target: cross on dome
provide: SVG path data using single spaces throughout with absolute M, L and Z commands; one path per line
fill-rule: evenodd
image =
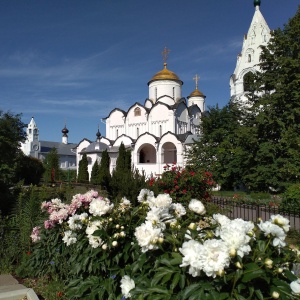
M 195 80 L 196 85 L 196 89 L 198 89 L 198 82 L 200 78 L 198 74 L 197 73 L 193 79 L 194 80 Z
M 167 59 L 170 52 L 170 48 L 169 50 L 166 46 L 163 51 L 161 53 L 163 57 L 164 64 L 165 68 L 167 64 Z

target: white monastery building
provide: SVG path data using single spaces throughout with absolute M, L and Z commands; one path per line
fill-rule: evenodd
M 21 144 L 21 149 L 25 155 L 34 157 L 43 161 L 48 153 L 54 148 L 56 148 L 58 153 L 59 159 L 60 168 L 64 170 L 72 169 L 76 169 L 76 153 L 74 149 L 77 145 L 77 144 L 68 143 L 68 135 L 69 131 L 65 126 L 62 130 L 62 142 L 42 141 L 39 138 L 39 130 L 33 117 L 27 127 L 26 131 L 27 135 L 27 138 L 25 142 Z
M 188 146 L 198 139 L 201 116 L 205 109 L 205 95 L 198 88 L 198 75 L 195 76 L 196 88 L 185 100 L 182 95 L 182 87 L 183 83 L 178 76 L 167 68 L 167 56 L 169 51 L 165 48 L 163 52 L 164 62 L 163 69 L 154 75 L 148 82 L 148 97 L 143 104 L 136 102 L 125 111 L 117 108 L 111 111 L 107 117 L 103 119 L 106 124 L 106 137 L 101 137 L 99 130 L 98 130 L 96 142 L 91 142 L 85 139 L 80 142 L 77 148 L 77 165 L 84 153 L 86 153 L 89 161 L 89 173 L 91 173 L 92 167 L 96 160 L 100 161 L 102 151 L 107 149 L 110 159 L 110 170 L 112 171 L 116 164 L 119 146 L 123 143 L 126 148 L 130 148 L 132 155 L 132 162 L 135 168 L 149 176 L 156 176 L 164 171 L 163 167 L 167 164 L 175 163 L 179 166 L 184 166 L 185 161 L 184 156 Z
M 122 143 L 132 151 L 132 165 L 141 172 L 144 171 L 147 176 L 157 176 L 164 172 L 164 165 L 175 163 L 179 166 L 185 166 L 185 156 L 187 148 L 200 138 L 199 126 L 201 122 L 201 118 L 205 110 L 205 96 L 198 88 L 199 75 L 195 75 L 196 88 L 186 99 L 182 95 L 182 82 L 178 75 L 168 69 L 167 64 L 168 48 L 163 50 L 164 64 L 163 69 L 155 74 L 148 82 L 148 97 L 142 104 L 137 102 L 130 106 L 127 111 L 115 107 L 104 120 L 106 124 L 106 137 L 102 137 L 98 129 L 96 143 L 83 138 L 77 147 L 77 167 L 83 155 L 86 152 L 89 164 L 88 169 L 90 175 L 92 167 L 96 160 L 101 161 L 101 154 L 106 149 L 110 157 L 110 172 L 115 168 L 119 147 Z M 236 67 L 230 79 L 230 89 L 231 101 L 236 101 L 242 105 L 248 101 L 246 95 L 248 90 L 247 83 L 259 69 L 257 65 L 259 62 L 261 51 L 260 45 L 267 45 L 270 38 L 270 30 L 260 10 L 260 0 L 254 0 L 255 12 L 248 32 L 244 39 L 241 53 L 238 55 Z

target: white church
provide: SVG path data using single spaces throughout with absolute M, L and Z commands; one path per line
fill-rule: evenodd
M 149 176 L 159 176 L 164 170 L 165 165 L 174 163 L 178 166 L 185 166 L 185 155 L 188 147 L 200 138 L 199 126 L 201 122 L 201 118 L 205 112 L 205 103 L 206 97 L 198 88 L 199 78 L 197 74 L 194 78 L 196 85 L 194 90 L 185 98 L 182 94 L 182 87 L 183 83 L 179 76 L 170 70 L 167 65 L 167 58 L 169 50 L 165 48 L 162 54 L 164 59 L 163 69 L 152 76 L 148 83 L 148 98 L 142 103 L 135 102 L 125 111 L 116 107 L 106 118 L 102 119 L 106 124 L 106 137 L 100 135 L 99 128 L 94 142 L 84 138 L 77 144 L 70 145 L 70 152 L 76 160 L 77 172 L 79 163 L 84 153 L 86 154 L 89 162 L 88 169 L 89 175 L 96 160 L 100 163 L 103 150 L 107 150 L 110 157 L 110 172 L 115 168 L 119 147 L 123 143 L 127 149 L 131 149 L 133 167 Z M 269 28 L 260 10 L 260 0 L 254 0 L 255 11 L 248 32 L 244 37 L 241 53 L 237 57 L 236 67 L 230 78 L 230 91 L 231 101 L 243 104 L 247 103 L 248 83 L 255 72 L 259 71 L 258 67 L 261 51 L 261 45 L 267 45 L 271 36 Z M 32 140 L 30 148 L 35 146 Z
M 205 96 L 198 88 L 199 75 L 195 75 L 196 87 L 185 99 L 182 94 L 182 82 L 179 76 L 167 68 L 167 62 L 168 48 L 163 50 L 164 64 L 163 69 L 155 74 L 148 82 L 148 97 L 143 104 L 136 102 L 125 111 L 115 107 L 105 119 L 106 127 L 106 136 L 102 137 L 99 131 L 95 142 L 84 139 L 77 145 L 77 166 L 83 154 L 87 154 L 89 164 L 88 168 L 90 175 L 92 167 L 96 160 L 101 161 L 101 154 L 106 148 L 110 157 L 110 170 L 114 170 L 120 144 L 122 143 L 131 150 L 133 166 L 140 171 L 144 171 L 147 176 L 157 176 L 164 172 L 164 165 L 174 163 L 178 166 L 185 166 L 185 155 L 189 146 L 200 138 L 199 127 L 203 113 L 205 113 Z M 244 104 L 247 100 L 246 95 L 248 91 L 247 78 L 259 70 L 258 66 L 261 50 L 260 45 L 267 45 L 270 38 L 270 30 L 260 10 L 260 0 L 254 0 L 255 11 L 248 32 L 244 37 L 242 51 L 238 54 L 236 67 L 230 79 L 230 87 L 231 101 L 236 101 Z

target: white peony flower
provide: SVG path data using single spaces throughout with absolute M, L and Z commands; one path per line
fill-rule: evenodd
M 77 242 L 77 234 L 73 232 L 70 230 L 64 232 L 64 237 L 62 239 L 64 243 L 68 246 Z
M 169 209 L 172 203 L 172 199 L 169 194 L 159 194 L 156 198 L 154 197 L 150 198 L 148 202 L 149 202 L 149 206 L 152 207 L 166 208 Z
M 182 261 L 182 265 L 181 263 L 180 267 L 184 267 L 189 266 L 189 274 L 190 274 L 194 277 L 199 276 L 202 269 L 197 266 L 198 267 L 194 267 L 200 259 L 201 252 L 203 247 L 199 242 L 191 239 L 190 241 L 184 242 L 182 246 L 179 250 L 182 254 L 183 256 Z
M 285 232 L 288 232 L 290 227 L 289 223 L 289 219 L 286 218 L 278 214 L 276 215 L 272 215 L 271 218 L 271 222 L 281 227 L 282 227 Z
M 149 250 L 157 249 L 158 247 L 157 245 L 158 239 L 163 237 L 163 234 L 161 228 L 157 227 L 153 227 L 151 222 L 147 221 L 146 222 L 135 228 L 135 236 L 142 251 L 142 252 L 146 252 Z
M 230 260 L 229 250 L 225 242 L 221 240 L 213 239 L 209 239 L 211 240 L 207 240 L 203 243 L 203 247 L 201 252 L 200 259 L 197 263 L 207 276 L 215 278 L 218 273 L 224 269 L 229 266 Z
M 190 210 L 198 214 L 203 215 L 206 213 L 205 207 L 204 206 L 202 202 L 196 199 L 192 199 L 189 204 L 189 206 L 188 206 Z
M 180 218 L 182 216 L 186 214 L 186 210 L 182 204 L 180 203 L 173 203 L 173 205 L 172 203 L 170 207 L 173 211 L 174 209 L 174 212 L 176 216 L 176 217 Z
M 112 210 L 114 206 L 114 204 L 110 204 L 110 202 L 108 199 L 96 198 L 97 199 L 93 199 L 90 204 L 89 211 L 93 216 L 101 216 L 106 214 Z
M 298 278 L 298 279 L 290 283 L 290 287 L 293 293 L 293 294 L 300 295 L 300 278 Z
M 97 248 L 103 245 L 103 240 L 98 236 L 88 235 L 89 244 L 90 244 L 92 248 Z
M 121 286 L 120 284 L 122 294 L 125 298 L 126 299 L 131 297 L 130 291 L 134 288 L 135 288 L 135 283 L 133 279 L 132 279 L 127 275 L 126 275 L 122 277 L 121 282 Z
M 147 202 L 152 198 L 154 197 L 154 193 L 151 191 L 147 189 L 142 189 L 140 192 L 139 196 L 137 198 L 138 202 Z
M 220 214 L 213 214 L 212 224 L 218 224 L 222 226 L 230 222 L 231 221 L 227 216 Z
M 286 245 L 285 241 L 286 235 L 283 229 L 277 225 L 269 221 L 263 222 L 261 221 L 258 225 L 259 228 L 264 232 L 265 236 L 271 235 L 274 237 L 273 242 L 273 246 L 283 247 Z

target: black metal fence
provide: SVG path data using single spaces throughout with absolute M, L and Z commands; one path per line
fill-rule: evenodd
M 283 216 L 288 219 L 289 219 L 291 228 L 295 229 L 300 231 L 300 209 L 295 210 L 291 210 L 281 209 L 280 207 L 272 206 L 261 204 L 249 204 L 236 202 L 225 198 L 219 197 L 212 197 L 211 202 L 217 205 L 221 208 L 223 214 L 229 217 L 230 219 L 241 218 L 247 221 L 251 221 L 256 222 L 259 218 L 265 221 L 270 219 L 271 215 L 279 214 Z

